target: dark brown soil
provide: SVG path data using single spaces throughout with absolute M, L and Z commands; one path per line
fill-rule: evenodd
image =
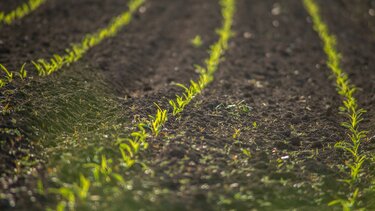
M 337 180 L 349 176 L 339 169 L 346 157 L 332 146 L 347 135 L 339 123 L 344 119 L 337 113 L 342 100 L 336 92 L 331 72 L 325 65 L 325 57 L 320 39 L 314 31 L 301 1 L 272 1 L 238 0 L 234 27 L 235 34 L 211 85 L 187 107 L 179 118 L 171 117 L 159 138 L 150 140 L 150 148 L 140 154 L 140 160 L 153 170 L 153 176 L 137 167 L 125 173 L 133 187 L 104 208 L 115 210 L 129 209 L 164 210 L 292 210 L 336 210 L 326 204 L 333 199 L 345 196 L 349 189 Z M 51 150 L 50 145 L 40 142 L 42 130 L 34 130 L 50 122 L 66 120 L 66 116 L 54 115 L 52 110 L 60 108 L 57 104 L 68 102 L 81 86 L 89 96 L 91 90 L 99 89 L 121 105 L 118 117 L 127 123 L 155 112 L 155 102 L 167 109 L 169 99 L 182 92 L 173 82 L 186 84 L 198 77 L 193 64 L 203 64 L 208 48 L 217 38 L 214 30 L 220 26 L 220 8 L 216 0 L 157 0 L 147 2 L 131 23 L 118 36 L 109 39 L 91 50 L 77 63 L 48 78 L 36 78 L 30 82 L 19 82 L 2 91 L 1 96 L 15 108 L 10 114 L 3 115 L 0 127 L 18 129 L 11 134 L 3 132 L 0 155 L 0 193 L 9 194 L 0 202 L 0 209 L 41 209 L 54 204 L 55 196 L 39 196 L 33 191 L 40 176 L 48 187 L 51 165 L 60 164 L 56 150 Z M 85 34 L 105 26 L 112 17 L 126 10 L 126 4 L 119 0 L 100 1 L 96 0 L 64 1 L 50 0 L 34 13 L 12 25 L 2 27 L 0 37 L 0 63 L 12 69 L 18 68 L 24 62 L 39 58 L 48 58 L 54 53 L 60 53 L 72 43 L 78 42 Z M 373 154 L 375 137 L 375 20 L 365 12 L 375 7 L 374 1 L 353 2 L 340 0 L 326 2 L 321 0 L 323 16 L 338 39 L 339 48 L 343 56 L 343 67 L 359 90 L 357 95 L 360 106 L 368 110 L 362 126 L 370 132 L 362 150 Z M 374 179 L 370 171 L 375 168 L 366 162 L 363 187 Z M 199 48 L 193 47 L 189 41 L 199 34 L 205 43 Z M 0 9 L 9 10 L 20 2 L 7 1 L 7 5 L 0 3 Z M 361 197 L 361 206 L 374 210 L 374 204 Z M 16 164 L 28 154 L 29 167 Z M 63 98 L 50 92 L 51 87 L 61 91 Z M 79 149 L 66 149 L 63 153 L 79 154 Z M 43 118 L 35 114 L 41 111 L 46 113 Z M 46 106 L 37 107 L 45 98 Z M 245 155 L 244 150 L 250 151 L 251 156 Z M 70 119 L 76 114 L 68 113 Z M 74 127 L 60 124 L 69 129 Z M 52 141 L 54 145 L 64 144 Z

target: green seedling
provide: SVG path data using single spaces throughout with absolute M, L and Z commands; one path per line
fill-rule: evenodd
M 196 95 L 200 92 L 201 88 L 201 85 L 198 84 L 193 81 L 191 81 L 191 86 L 189 87 L 184 86 L 186 85 L 180 84 L 175 84 L 178 86 L 184 89 L 185 91 L 182 96 L 176 95 L 176 99 L 175 101 L 171 100 L 169 100 L 169 104 L 172 106 L 173 110 L 173 116 L 175 116 L 181 112 L 182 112 L 186 105 L 188 105 L 190 102 L 194 97 Z
M 348 140 L 340 141 L 335 144 L 335 148 L 341 149 L 351 155 L 352 159 L 348 162 L 346 162 L 346 166 L 350 169 L 350 177 L 341 181 L 348 183 L 353 192 L 352 193 L 352 197 L 345 199 L 340 199 L 332 201 L 330 205 L 340 204 L 344 210 L 352 210 L 357 203 L 356 200 L 360 189 L 356 187 L 363 164 L 366 161 L 367 157 L 360 152 L 360 146 L 366 139 L 367 131 L 363 131 L 359 129 L 359 123 L 363 121 L 362 115 L 366 112 L 364 109 L 360 109 L 354 96 L 356 90 L 355 86 L 351 84 L 348 75 L 340 68 L 341 56 L 337 50 L 337 44 L 336 37 L 330 34 L 327 25 L 325 24 L 320 16 L 320 9 L 314 0 L 304 0 L 305 7 L 312 18 L 315 30 L 316 30 L 324 44 L 324 50 L 328 58 L 327 65 L 331 70 L 336 79 L 336 86 L 338 93 L 343 99 L 343 106 L 340 107 L 340 113 L 347 119 L 340 124 L 347 129 Z
M 4 87 L 7 83 L 2 79 L 0 79 L 0 88 Z
M 239 137 L 240 133 L 241 130 L 239 129 L 233 129 L 235 130 L 232 136 L 233 139 L 237 139 Z
M 44 187 L 43 183 L 41 179 L 39 179 L 37 183 L 37 193 L 38 193 L 42 195 L 44 194 Z
M 121 153 L 122 159 L 127 168 L 128 168 L 132 167 L 135 163 L 135 161 L 131 156 L 126 153 L 124 149 L 120 147 L 119 149 Z
M 1 63 L 0 65 L 0 69 L 4 70 L 2 71 L 6 73 L 6 78 L 8 82 L 11 82 L 13 79 L 13 73 L 7 70 L 9 69 L 5 68 Z
M 332 201 L 328 204 L 329 206 L 340 205 L 342 206 L 343 211 L 351 211 L 355 208 L 356 200 L 358 196 L 359 190 L 360 189 L 356 188 L 352 195 L 347 199 L 339 199 Z
M 26 63 L 24 63 L 21 68 L 19 72 L 18 71 L 18 75 L 21 79 L 22 80 L 26 79 L 27 77 L 27 70 L 26 72 L 25 67 Z
M 112 160 L 110 158 L 108 161 L 105 155 L 102 155 L 101 161 L 100 164 L 96 163 L 88 163 L 84 165 L 85 167 L 92 168 L 92 171 L 96 182 L 100 183 L 101 182 L 101 178 L 104 178 L 105 181 L 110 181 L 110 176 L 112 172 L 112 170 L 109 166 L 112 162 Z
M 76 188 L 78 193 L 79 198 L 82 200 L 86 200 L 90 186 L 90 182 L 84 175 L 80 174 L 80 183 L 79 187 L 77 184 Z
M 251 152 L 247 149 L 242 149 L 242 153 L 248 157 L 251 158 L 252 157 Z
M 64 211 L 67 205 L 71 209 L 73 209 L 76 203 L 76 194 L 73 187 L 71 186 L 67 187 L 62 187 L 57 189 L 53 188 L 50 188 L 49 191 L 51 193 L 57 194 L 61 196 L 64 199 L 58 203 L 56 207 L 56 210 L 60 211 Z
M 165 110 L 161 109 L 159 105 L 155 103 L 155 104 L 157 108 L 157 112 L 155 116 L 149 116 L 150 118 L 150 127 L 154 136 L 158 136 L 161 130 L 163 125 L 164 125 L 168 118 L 167 115 L 167 110 Z
M 195 47 L 198 48 L 202 46 L 203 42 L 201 36 L 197 35 L 191 40 L 191 44 Z

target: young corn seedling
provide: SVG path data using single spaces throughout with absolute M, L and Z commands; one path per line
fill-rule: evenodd
M 23 80 L 27 78 L 27 70 L 26 72 L 25 67 L 26 63 L 24 63 L 21 68 L 19 72 L 18 71 L 18 76 L 19 76 L 21 80 Z
M 91 182 L 90 184 L 89 178 L 88 180 L 83 174 L 80 174 L 80 185 L 76 185 L 75 189 L 76 189 L 78 194 L 77 194 L 81 200 L 86 200 L 90 186 Z
M 143 123 L 139 123 L 137 127 L 138 127 L 138 131 L 134 132 L 131 133 L 131 137 L 138 143 L 145 149 L 149 146 L 148 145 L 146 141 L 146 139 L 148 136 L 147 132 L 146 131 L 145 127 L 147 127 L 147 125 Z
M 133 153 L 128 145 L 124 144 L 120 145 L 119 149 L 121 153 L 122 159 L 127 168 L 129 168 L 133 166 L 135 164 L 135 160 L 133 158 Z
M 4 87 L 7 83 L 2 79 L 0 79 L 0 88 Z
M 112 162 L 112 160 L 110 158 L 108 161 L 105 155 L 102 155 L 100 164 L 96 163 L 88 163 L 84 165 L 85 167 L 92 168 L 92 171 L 96 182 L 99 183 L 100 183 L 102 178 L 106 181 L 110 181 L 110 176 L 112 172 L 112 170 L 109 166 Z
M 355 206 L 357 199 L 359 191 L 359 190 L 357 187 L 355 190 L 348 199 L 339 199 L 331 201 L 328 205 L 331 206 L 337 205 L 341 205 L 343 211 L 352 211 L 355 207 Z
M 199 93 L 201 89 L 199 84 L 198 84 L 193 81 L 191 81 L 191 86 L 189 87 L 187 87 L 182 84 L 176 84 L 177 86 L 182 87 L 185 91 L 182 96 L 176 95 L 176 100 L 169 100 L 169 104 L 172 106 L 173 110 L 173 116 L 175 116 L 181 112 L 182 112 L 186 105 L 190 103 L 190 102 L 194 97 L 195 95 Z
M 314 0 L 304 0 L 304 4 L 306 9 L 312 18 L 315 31 L 318 33 L 324 45 L 324 50 L 328 58 L 327 65 L 331 70 L 336 79 L 336 87 L 339 95 L 344 99 L 343 104 L 340 108 L 340 112 L 346 119 L 346 121 L 340 124 L 347 130 L 348 139 L 344 141 L 340 141 L 335 144 L 336 148 L 341 149 L 348 153 L 351 157 L 350 161 L 345 163 L 350 170 L 349 178 L 341 181 L 348 183 L 352 192 L 347 199 L 340 199 L 332 201 L 329 205 L 333 205 L 340 204 L 344 210 L 350 210 L 354 209 L 357 203 L 357 198 L 360 190 L 357 186 L 360 179 L 359 177 L 363 164 L 367 158 L 360 150 L 361 143 L 366 139 L 367 132 L 359 129 L 359 123 L 363 121 L 362 115 L 366 112 L 364 109 L 360 109 L 354 96 L 356 90 L 355 86 L 351 84 L 348 75 L 340 68 L 341 56 L 337 50 L 337 44 L 336 37 L 330 34 L 327 25 L 325 24 L 320 16 L 320 9 Z
M 7 80 L 8 84 L 9 83 L 13 80 L 13 73 L 7 70 L 9 69 L 5 68 L 1 63 L 0 65 L 0 69 L 4 71 L 3 72 L 7 73 L 6 74 L 6 76 L 5 76 Z
M 196 36 L 191 40 L 191 44 L 195 47 L 198 48 L 202 46 L 203 42 L 201 36 L 198 35 Z
M 166 122 L 168 118 L 167 115 L 167 110 L 164 110 L 160 108 L 160 106 L 155 103 L 155 104 L 157 108 L 157 112 L 155 116 L 155 117 L 150 115 L 150 127 L 154 136 L 158 136 L 162 128 L 162 127 Z
M 67 208 L 68 206 L 69 210 L 74 210 L 74 207 L 76 203 L 76 193 L 73 186 L 69 186 L 65 187 L 62 187 L 57 189 L 53 188 L 51 188 L 47 191 L 50 193 L 52 193 L 60 195 L 63 199 L 63 200 L 58 203 L 56 207 L 56 210 L 58 211 L 62 211 L 66 210 L 66 206 Z

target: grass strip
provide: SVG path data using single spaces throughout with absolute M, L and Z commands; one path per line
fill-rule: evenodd
M 31 61 L 40 76 L 47 76 L 59 70 L 65 66 L 68 66 L 82 58 L 88 50 L 97 45 L 107 38 L 116 36 L 120 30 L 131 22 L 133 15 L 136 11 L 144 2 L 144 0 L 131 0 L 128 4 L 129 9 L 125 12 L 118 16 L 112 19 L 109 25 L 104 28 L 100 29 L 94 33 L 86 35 L 80 43 L 75 43 L 65 50 L 65 54 L 60 55 L 55 53 L 50 59 L 39 59 L 36 61 Z M 1 80 L 0 78 L 0 88 L 13 81 L 15 75 L 19 76 L 23 80 L 27 78 L 27 72 L 24 67 L 25 63 L 20 70 L 15 74 L 11 71 L 7 70 L 2 64 L 0 67 L 5 74 Z
M 29 0 L 29 1 L 24 3 L 8 13 L 2 12 L 0 10 L 0 24 L 10 25 L 11 24 L 15 21 L 21 19 L 32 12 L 38 8 L 47 1 L 45 0 Z
M 90 193 L 93 184 L 98 190 L 106 184 L 110 184 L 114 185 L 118 188 L 125 187 L 125 178 L 121 175 L 118 167 L 113 165 L 115 160 L 119 160 L 122 170 L 126 170 L 138 163 L 146 167 L 136 159 L 140 150 L 148 148 L 147 138 L 157 137 L 165 124 L 168 120 L 168 110 L 162 108 L 155 103 L 157 110 L 155 115 L 149 115 L 149 120 L 138 124 L 136 130 L 131 132 L 129 136 L 125 138 L 117 137 L 114 144 L 118 147 L 118 153 L 119 157 L 112 159 L 102 153 L 100 162 L 96 163 L 89 163 L 84 166 L 91 168 L 92 176 L 86 176 L 80 172 L 76 183 L 71 184 L 63 183 L 62 187 L 48 191 L 59 195 L 61 199 L 56 208 L 58 210 L 63 210 L 67 208 L 74 210 L 77 206 L 77 200 L 82 204 L 87 204 L 87 200 L 90 199 Z M 221 10 L 223 18 L 222 27 L 217 30 L 220 39 L 210 47 L 209 57 L 205 62 L 205 68 L 197 66 L 200 71 L 200 77 L 198 82 L 191 81 L 189 88 L 181 85 L 185 90 L 181 97 L 177 96 L 176 102 L 180 97 L 183 103 L 178 108 L 177 114 L 173 106 L 173 114 L 176 115 L 183 111 L 190 101 L 206 87 L 213 79 L 213 75 L 218 68 L 221 59 L 225 51 L 228 47 L 228 41 L 233 34 L 231 30 L 235 8 L 235 0 L 220 0 Z
M 354 96 L 357 89 L 350 81 L 347 73 L 344 72 L 340 66 L 341 56 L 337 49 L 337 44 L 336 37 L 330 33 L 327 24 L 321 19 L 319 5 L 313 0 L 304 0 L 304 6 L 312 18 L 314 29 L 319 35 L 324 45 L 324 50 L 328 58 L 327 65 L 331 70 L 336 80 L 336 86 L 338 94 L 343 98 L 342 106 L 340 106 L 340 113 L 347 119 L 340 125 L 346 128 L 348 138 L 344 141 L 338 141 L 335 145 L 336 148 L 341 149 L 350 155 L 350 161 L 345 163 L 346 166 L 350 171 L 349 175 L 347 179 L 342 180 L 350 186 L 351 193 L 347 195 L 347 198 L 334 200 L 329 203 L 330 206 L 340 204 L 344 210 L 351 210 L 355 208 L 357 204 L 357 198 L 360 191 L 359 185 L 360 175 L 363 165 L 367 158 L 365 154 L 359 150 L 366 137 L 367 132 L 360 129 L 359 125 L 363 120 L 362 116 L 366 111 L 358 106 L 357 100 Z

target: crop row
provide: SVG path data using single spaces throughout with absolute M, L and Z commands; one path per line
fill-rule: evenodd
M 3 24 L 9 25 L 13 23 L 15 21 L 21 19 L 25 16 L 29 14 L 35 10 L 39 7 L 44 3 L 47 1 L 45 0 L 28 0 L 30 1 L 26 2 L 19 6 L 15 9 L 7 13 L 3 12 L 0 11 L 0 25 Z
M 120 30 L 131 22 L 134 13 L 144 2 L 144 0 L 133 0 L 128 3 L 129 10 L 116 17 L 111 21 L 109 25 L 104 28 L 100 29 L 94 33 L 86 35 L 80 43 L 75 43 L 65 50 L 65 54 L 60 55 L 55 53 L 51 58 L 47 60 L 43 59 L 39 59 L 35 61 L 31 61 L 40 76 L 46 76 L 51 74 L 59 70 L 64 66 L 68 66 L 82 58 L 87 51 L 93 47 L 101 43 L 103 40 L 117 35 Z M 25 67 L 26 62 L 20 69 L 14 73 L 2 65 L 0 67 L 5 74 L 1 80 L 0 78 L 0 88 L 13 81 L 15 75 L 23 80 L 27 78 L 28 74 L 24 67 Z
M 360 174 L 363 164 L 367 158 L 365 154 L 360 151 L 361 144 L 365 141 L 367 132 L 360 129 L 359 125 L 363 120 L 362 116 L 366 111 L 358 106 L 357 100 L 354 96 L 357 89 L 350 81 L 347 73 L 340 68 L 341 56 L 337 49 L 337 44 L 336 37 L 330 33 L 327 25 L 325 24 L 320 15 L 320 10 L 317 4 L 312 0 L 304 0 L 304 4 L 313 21 L 314 28 L 319 35 L 324 45 L 324 50 L 328 58 L 327 65 L 331 70 L 336 80 L 336 86 L 338 93 L 343 99 L 343 103 L 340 107 L 340 112 L 347 120 L 341 123 L 341 125 L 346 128 L 348 138 L 344 141 L 338 141 L 335 145 L 335 147 L 343 150 L 351 156 L 350 162 L 345 162 L 346 167 L 350 170 L 348 178 L 341 180 L 348 184 L 352 192 L 346 198 L 333 200 L 329 205 L 333 205 L 340 204 L 344 210 L 351 210 L 357 206 L 357 198 L 360 191 L 358 185 Z
M 231 28 L 235 11 L 235 0 L 219 0 L 222 8 L 223 23 L 222 27 L 218 30 L 219 40 L 211 46 L 210 54 L 209 58 L 205 61 L 206 67 L 199 67 L 200 73 L 200 78 L 198 82 L 191 81 L 190 87 L 179 85 L 185 88 L 185 93 L 181 94 L 183 103 L 179 104 L 177 108 L 173 107 L 173 114 L 176 115 L 182 111 L 185 106 L 213 80 L 213 73 L 217 70 L 220 60 L 228 46 L 228 41 L 232 34 Z M 52 189 L 52 192 L 57 193 L 62 199 L 57 206 L 57 210 L 64 210 L 67 206 L 71 209 L 74 209 L 78 200 L 85 202 L 89 196 L 90 188 L 90 184 L 95 183 L 96 185 L 104 183 L 107 181 L 116 181 L 120 188 L 124 183 L 125 179 L 111 167 L 113 160 L 107 158 L 108 156 L 102 154 L 100 163 L 91 163 L 85 166 L 92 168 L 93 176 L 85 176 L 81 172 L 78 183 L 69 185 L 65 184 L 65 186 L 58 189 Z M 168 110 L 162 108 L 155 103 L 157 110 L 155 115 L 149 115 L 149 120 L 143 123 L 137 124 L 137 130 L 131 132 L 129 138 L 118 138 L 115 141 L 117 147 L 118 147 L 121 165 L 126 169 L 131 168 L 134 164 L 138 163 L 137 156 L 140 150 L 148 148 L 147 139 L 158 136 L 163 126 L 168 120 Z M 181 98 L 178 95 L 176 101 Z M 178 113 L 175 112 L 178 107 Z M 173 104 L 171 99 L 170 103 Z
M 141 150 L 149 148 L 147 139 L 158 136 L 171 115 L 175 117 L 179 115 L 191 101 L 207 87 L 214 79 L 214 74 L 217 70 L 223 55 L 228 47 L 228 42 L 233 34 L 232 30 L 233 18 L 235 11 L 235 0 L 220 0 L 222 18 L 222 26 L 217 31 L 220 39 L 210 47 L 209 56 L 204 62 L 204 66 L 194 65 L 199 73 L 199 79 L 195 81 L 191 80 L 189 85 L 177 84 L 184 91 L 173 99 L 168 100 L 171 109 L 163 109 L 156 103 L 156 113 L 149 116 L 149 120 L 138 124 L 135 130 L 126 138 L 119 138 L 115 141 L 121 165 L 128 169 L 137 163 L 137 155 Z M 340 68 L 341 57 L 337 49 L 336 37 L 329 33 L 328 27 L 321 18 L 318 5 L 312 0 L 303 0 L 304 4 L 313 21 L 314 26 L 324 45 L 324 51 L 328 57 L 327 64 L 335 77 L 338 94 L 343 98 L 343 104 L 340 108 L 340 113 L 347 118 L 341 125 L 346 128 L 348 138 L 344 141 L 339 141 L 335 144 L 336 148 L 342 149 L 351 156 L 351 161 L 344 163 L 350 171 L 347 178 L 343 180 L 348 186 L 351 191 L 346 198 L 334 200 L 329 205 L 339 204 L 346 210 L 350 210 L 357 206 L 357 197 L 360 192 L 358 185 L 360 178 L 360 173 L 367 158 L 365 154 L 360 150 L 361 145 L 366 138 L 366 131 L 360 130 L 359 125 L 366 110 L 360 108 L 354 96 L 356 88 L 350 81 L 348 75 Z M 80 43 L 73 44 L 61 55 L 55 54 L 48 60 L 40 59 L 31 62 L 40 76 L 48 76 L 64 67 L 72 64 L 82 58 L 89 49 L 101 43 L 104 39 L 115 36 L 125 26 L 129 24 L 135 11 L 143 4 L 145 0 L 130 0 L 129 5 L 129 10 L 114 18 L 107 27 L 101 29 L 91 34 L 86 35 Z M 104 183 L 109 179 L 115 181 L 121 186 L 125 180 L 120 172 L 111 167 L 114 161 L 103 154 L 100 163 L 88 163 L 85 167 L 90 168 L 94 175 L 90 176 L 81 173 L 75 184 L 66 184 L 62 187 L 55 189 L 50 189 L 49 192 L 58 194 L 61 199 L 57 206 L 56 210 L 74 209 L 78 201 L 86 201 L 90 194 L 90 189 L 93 183 L 97 185 Z M 0 13 L 0 22 L 7 24 L 23 17 L 40 6 L 45 0 L 31 0 L 8 14 Z M 15 75 L 19 76 L 22 80 L 28 78 L 25 64 L 16 72 L 10 71 L 0 64 L 0 68 L 5 74 L 4 78 L 0 80 L 0 88 L 13 81 Z

